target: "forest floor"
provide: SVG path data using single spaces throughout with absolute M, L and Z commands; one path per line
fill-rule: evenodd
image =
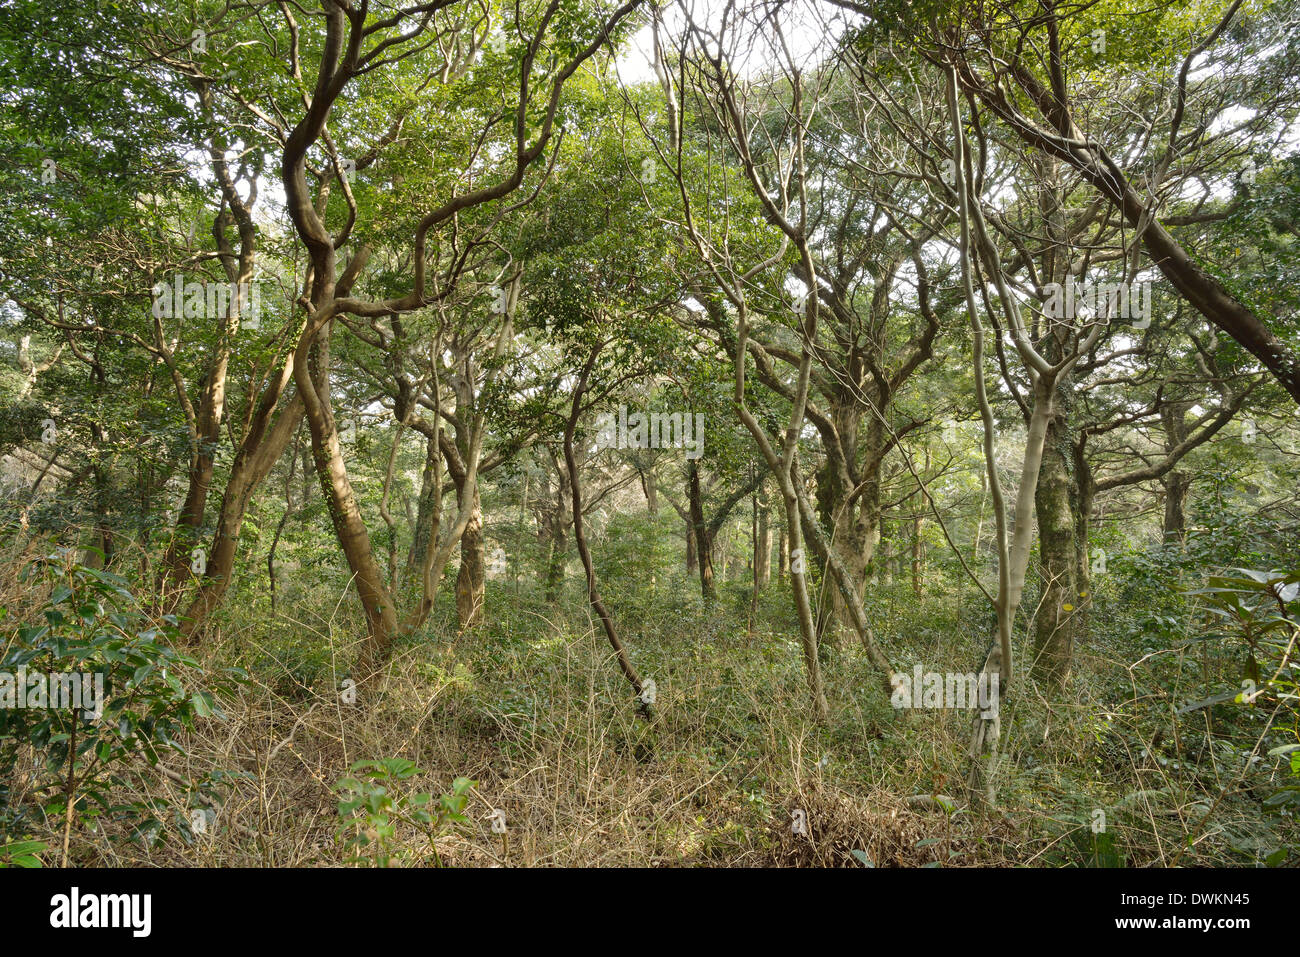
M 1208 707 L 1171 736 L 1167 695 L 1142 691 L 1123 658 L 1102 646 L 1083 650 L 1064 696 L 1049 700 L 1028 683 L 1003 712 L 1005 750 L 995 810 L 980 814 L 967 809 L 964 788 L 970 712 L 895 710 L 857 648 L 845 642 L 827 651 L 825 674 L 832 719 L 823 727 L 811 721 L 799 649 L 778 594 L 766 595 L 751 632 L 742 588 L 732 586 L 713 610 L 674 607 L 653 595 L 622 611 L 635 664 L 658 687 L 652 721 L 639 714 L 603 637 L 578 604 L 568 606 L 573 618 L 521 596 L 488 591 L 494 613 L 478 628 L 458 634 L 451 609 L 440 606 L 427 638 L 400 644 L 386 676 L 341 694 L 355 622 L 224 617 L 196 651 L 205 667 L 242 666 L 249 680 L 221 702 L 225 720 L 205 720 L 155 769 L 140 761 L 117 789 L 125 798 L 169 808 L 151 845 L 121 839 L 123 825 L 77 826 L 70 861 L 84 866 L 326 866 L 371 862 L 379 846 L 402 866 L 684 866 L 1257 865 L 1278 849 L 1299 845 L 1295 820 L 1263 808 L 1272 771 L 1258 762 L 1248 767 L 1251 728 L 1220 721 Z M 399 822 L 391 835 L 375 835 L 356 861 L 340 830 L 340 783 L 356 761 L 405 758 L 419 770 L 388 785 L 388 797 L 447 793 L 458 776 L 473 779 L 463 818 L 431 836 Z M 987 634 L 983 611 L 975 602 L 916 606 L 907 598 L 882 606 L 885 643 L 919 652 L 916 659 L 971 670 L 981 649 L 952 635 Z M 212 827 L 194 835 L 177 822 L 204 805 L 217 809 Z M 50 821 L 44 839 L 58 847 L 61 821 Z M 491 814 L 504 812 L 505 834 L 493 833 Z M 794 833 L 800 810 L 808 832 Z

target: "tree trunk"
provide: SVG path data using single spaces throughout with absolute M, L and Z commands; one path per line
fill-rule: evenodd
M 476 627 L 482 623 L 485 594 L 485 577 L 486 567 L 480 492 L 476 481 L 472 493 L 472 513 L 460 540 L 461 560 L 455 588 L 458 622 L 463 631 Z
M 651 517 L 657 516 L 658 512 L 658 507 L 656 477 L 654 471 L 643 471 L 641 475 L 642 486 L 646 499 L 648 512 Z
M 713 536 L 704 519 L 702 497 L 698 468 L 693 459 L 687 466 L 689 511 L 693 527 L 702 597 L 707 605 L 716 599 L 713 557 Z
M 837 516 L 835 536 L 835 552 L 847 570 L 858 592 L 862 593 L 867 583 L 868 570 L 875 558 L 879 532 L 879 460 L 873 459 L 863 471 L 864 489 L 855 502 L 840 509 Z M 828 631 L 833 634 L 838 628 L 850 628 L 851 616 L 842 591 L 835 587 L 830 587 L 830 604 L 834 612 L 830 619 L 837 626 Z
M 910 568 L 912 589 L 915 597 L 920 598 L 922 593 L 921 578 L 922 552 L 922 517 L 919 512 L 913 516 L 912 525 L 911 559 Z
M 1175 470 L 1169 473 L 1164 482 L 1165 497 L 1163 527 L 1164 541 L 1181 544 L 1184 540 L 1186 523 L 1185 512 L 1185 504 L 1190 485 L 1190 479 L 1184 472 Z
M 566 552 L 566 527 L 567 523 L 562 514 L 552 519 L 547 525 L 547 565 L 545 583 L 545 601 L 553 604 L 559 601 L 563 586 Z
M 296 395 L 269 429 L 267 419 L 278 397 L 268 391 L 259 408 L 259 413 L 236 454 L 219 509 L 213 538 L 206 557 L 206 574 L 182 618 L 181 631 L 185 637 L 193 636 L 220 602 L 229 586 L 237 553 L 238 540 L 251 496 L 287 448 L 303 417 L 303 404 Z
M 731 577 L 731 529 L 727 528 L 722 530 L 720 543 L 716 532 L 709 540 L 709 548 L 712 558 L 719 558 L 717 566 L 721 571 L 715 581 L 719 580 L 724 583 Z M 716 585 L 714 591 L 716 596 Z
M 686 551 L 686 576 L 691 577 L 696 576 L 698 569 L 698 553 L 695 532 L 695 526 L 691 520 L 687 519 L 685 523 Z
M 567 558 L 566 534 L 570 521 L 571 500 L 567 466 L 550 454 L 556 480 L 553 492 L 548 488 L 548 494 L 554 496 L 546 508 L 540 510 L 540 540 L 546 550 L 546 568 L 544 574 L 544 599 L 551 604 L 558 603 L 562 594 Z
M 181 506 L 175 531 L 163 560 L 164 588 L 167 582 L 176 585 L 187 580 L 190 550 L 196 545 L 199 531 L 202 527 L 214 471 L 216 451 L 224 413 L 227 354 L 223 347 L 204 384 L 190 466 L 187 493 Z M 165 607 L 173 608 L 181 590 L 177 589 Z
M 1167 473 L 1161 480 L 1165 491 L 1163 533 L 1165 542 L 1182 544 L 1185 534 L 1185 504 L 1191 481 L 1187 473 L 1176 469 Z M 1162 402 L 1160 408 L 1160 416 L 1164 432 L 1164 443 L 1167 456 L 1176 447 L 1187 439 L 1188 431 L 1186 416 L 1192 403 L 1182 402 Z
M 417 580 L 419 571 L 424 566 L 427 550 L 437 548 L 435 523 L 435 517 L 440 511 L 441 482 L 436 480 L 440 476 L 439 445 L 436 435 L 425 437 L 426 447 L 426 456 L 421 478 L 421 486 L 410 550 L 408 554 L 405 578 L 410 582 Z
M 347 472 L 330 402 L 328 370 L 329 366 L 329 329 L 326 325 L 313 341 L 307 340 L 299 345 L 294 373 L 312 437 L 313 457 L 336 536 L 346 558 L 367 622 L 368 633 L 358 664 L 358 678 L 364 681 L 387 656 L 397 631 L 396 610 L 383 580 L 382 571 L 374 558 L 369 535 Z
M 1093 590 L 1089 551 L 1090 522 L 1095 492 L 1090 468 L 1086 459 L 1083 443 L 1076 442 L 1073 449 L 1074 465 L 1072 490 L 1074 497 L 1075 584 L 1080 598 L 1075 620 L 1075 641 L 1081 642 L 1086 640 L 1093 601 Z
M 1070 670 L 1075 634 L 1075 616 L 1079 601 L 1076 579 L 1075 512 L 1071 502 L 1068 448 L 1062 415 L 1053 416 L 1048 427 L 1035 497 L 1040 543 L 1040 558 L 1043 593 L 1037 616 L 1031 672 L 1034 677 L 1058 687 L 1063 684 Z
M 574 392 L 571 410 L 564 434 L 564 455 L 569 477 L 573 508 L 573 522 L 575 541 L 585 571 L 589 603 L 600 619 L 621 670 L 638 698 L 643 694 L 643 683 L 618 634 L 611 616 L 598 595 L 594 566 L 584 535 L 580 479 L 573 443 L 574 433 L 581 410 L 581 402 L 591 370 L 599 353 L 598 349 L 592 352 L 580 376 Z M 642 701 L 642 711 L 648 711 L 648 704 Z
M 751 578 L 751 598 L 747 632 L 749 636 L 753 634 L 758 605 L 758 600 L 760 588 L 759 557 L 760 546 L 759 521 L 759 503 L 758 496 L 755 492 L 751 499 L 751 541 L 752 555 L 750 564 Z
M 799 620 L 807 682 L 815 713 L 819 721 L 824 722 L 829 719 L 829 708 L 825 697 L 818 650 L 816 629 L 806 581 L 808 558 L 803 547 L 801 519 L 797 497 L 794 493 L 792 483 L 784 483 L 788 486 L 783 492 L 790 545 L 792 591 Z M 792 471 L 797 475 L 797 464 Z

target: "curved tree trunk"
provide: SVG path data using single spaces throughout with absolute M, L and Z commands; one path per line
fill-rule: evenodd
M 570 415 L 567 421 L 564 436 L 564 455 L 569 477 L 573 508 L 573 523 L 575 540 L 585 572 L 589 603 L 599 618 L 622 672 L 638 697 L 642 695 L 644 690 L 641 677 L 633 665 L 615 627 L 613 620 L 598 594 L 594 567 L 584 531 L 581 484 L 573 443 L 575 429 L 582 410 L 581 402 L 591 370 L 599 353 L 598 347 L 591 354 L 580 375 L 574 391 Z M 647 707 L 643 701 L 642 710 Z
M 345 466 L 328 390 L 329 329 L 327 324 L 312 341 L 305 339 L 298 347 L 294 372 L 312 438 L 313 458 L 336 536 L 347 561 L 366 618 L 368 633 L 358 664 L 359 679 L 364 681 L 387 655 L 398 628 L 396 610 L 373 554 L 370 538 Z
M 269 392 L 264 396 L 253 426 L 246 434 L 234 461 L 219 509 L 213 539 L 206 556 L 206 573 L 182 618 L 181 631 L 186 638 L 194 635 L 222 600 L 229 585 L 237 553 L 238 540 L 251 496 L 287 448 L 302 419 L 304 406 L 296 394 L 272 426 L 267 423 L 279 392 Z

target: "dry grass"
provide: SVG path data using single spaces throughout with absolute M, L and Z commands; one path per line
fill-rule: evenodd
M 1109 831 L 1126 864 L 1171 864 L 1196 830 L 1198 846 L 1181 863 L 1250 863 L 1239 853 L 1243 833 L 1261 844 L 1295 838 L 1294 821 L 1264 822 L 1257 808 L 1267 782 L 1258 774 L 1228 798 L 1199 832 L 1196 826 L 1220 790 L 1233 784 L 1229 768 L 1215 769 L 1216 751 L 1171 768 L 1149 718 L 1157 706 L 1135 695 L 1107 699 L 1100 689 L 1119 687 L 1111 657 L 1086 658 L 1064 695 L 1040 696 L 1028 689 L 1008 716 L 1000 808 L 984 817 L 944 808 L 927 796 L 961 793 L 967 718 L 964 714 L 891 711 L 852 648 L 845 647 L 827 667 L 833 718 L 827 729 L 809 723 L 797 649 L 779 630 L 745 636 L 669 609 L 661 621 L 641 621 L 633 647 L 640 668 L 657 680 L 659 696 L 652 723 L 637 716 L 603 639 L 590 622 L 512 608 L 516 625 L 458 634 L 444 621 L 431 631 L 455 637 L 403 644 L 385 675 L 363 686 L 353 706 L 337 690 L 353 651 L 340 636 L 357 633 L 335 602 L 318 618 L 237 623 L 231 614 L 196 649 L 206 669 L 244 663 L 251 678 L 224 706 L 225 719 L 204 721 L 159 768 L 134 765 L 115 797 L 164 803 L 174 809 L 159 843 L 147 848 L 126 838 L 125 821 L 74 830 L 72 862 L 84 866 L 339 866 L 349 856 L 336 836 L 338 784 L 357 760 L 402 757 L 423 770 L 399 786 L 412 792 L 445 793 L 458 775 L 476 780 L 464 822 L 430 840 L 414 829 L 398 830 L 395 863 L 408 866 L 864 866 L 1009 865 L 1053 866 L 1090 861 L 1092 809 L 1107 808 Z M 177 823 L 203 801 L 195 792 L 203 781 L 216 783 L 216 825 L 190 843 Z M 22 593 L 10 562 L 0 567 L 0 592 L 11 609 L 32 608 L 41 596 Z M 928 660 L 971 661 L 971 648 L 938 640 L 927 651 Z M 503 810 L 509 830 L 504 838 L 491 832 L 488 815 Z M 807 813 L 808 834 L 792 833 L 793 810 Z M 29 799 L 34 775 L 18 782 L 14 794 Z M 57 821 L 37 836 L 56 846 Z
M 448 831 L 436 841 L 437 859 L 452 866 L 861 866 L 850 852 L 862 849 L 880 866 L 925 864 L 973 846 L 969 826 L 949 825 L 945 814 L 916 809 L 883 789 L 851 790 L 809 758 L 815 733 L 798 725 L 803 709 L 794 702 L 748 700 L 766 726 L 758 734 L 760 768 L 748 767 L 739 786 L 736 772 L 752 759 L 708 755 L 710 716 L 684 707 L 695 689 L 662 684 L 655 722 L 649 725 L 615 699 L 612 668 L 593 632 L 546 644 L 547 669 L 531 674 L 530 702 L 565 702 L 567 706 L 540 726 L 518 707 L 483 707 L 464 675 L 422 677 L 409 650 L 377 687 L 372 704 L 349 707 L 328 690 L 291 701 L 256 680 L 226 706 L 226 720 L 205 722 L 160 774 L 141 769 L 124 798 L 161 798 L 179 809 L 188 806 L 190 785 L 216 772 L 239 772 L 223 795 L 215 827 L 190 845 L 174 838 L 151 850 L 124 840 L 122 827 L 80 828 L 74 836 L 74 862 L 87 866 L 337 866 L 346 856 L 335 837 L 337 782 L 358 758 L 405 756 L 425 771 L 407 783 L 412 791 L 444 792 L 459 774 L 477 780 L 466 824 Z M 411 831 L 400 836 L 406 865 L 435 864 L 423 835 Z M 807 838 L 792 834 L 790 810 L 804 807 L 811 823 Z M 509 825 L 506 841 L 491 833 L 488 814 L 501 808 Z

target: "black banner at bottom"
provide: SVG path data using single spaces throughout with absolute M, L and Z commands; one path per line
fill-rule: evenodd
M 641 936 L 674 938 L 687 925 L 694 950 L 715 940 L 730 951 L 747 939 L 771 946 L 782 925 L 805 936 L 821 928 L 838 938 L 855 926 L 870 938 L 891 925 L 922 947 L 927 933 L 946 936 L 941 946 L 974 944 L 947 935 L 1030 932 L 1030 924 L 1061 939 L 1085 941 L 1126 937 L 1183 944 L 1193 935 L 1216 947 L 1230 947 L 1261 930 L 1277 941 L 1294 932 L 1295 870 L 862 870 L 812 871 L 758 870 L 103 870 L 0 870 L 0 910 L 6 946 L 41 938 L 81 943 L 112 938 L 127 949 L 201 940 L 206 933 L 269 944 L 345 946 L 434 931 L 489 932 L 493 946 L 542 942 L 545 938 L 575 932 L 634 947 Z

